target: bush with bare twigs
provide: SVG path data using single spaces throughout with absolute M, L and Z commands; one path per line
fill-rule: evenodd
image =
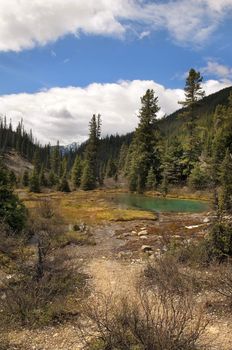
M 168 255 L 164 255 L 163 257 L 154 261 L 146 266 L 142 275 L 143 282 L 150 288 L 157 288 L 160 292 L 167 291 L 172 294 L 176 294 L 181 295 L 188 293 L 194 292 L 198 292 L 202 289 L 202 284 L 198 277 L 191 271 L 182 268 L 178 262 L 174 257 Z
M 16 246 L 14 238 L 5 250 L 5 259 L 9 269 L 1 282 L 0 289 L 0 303 L 2 320 L 13 322 L 13 321 L 32 326 L 44 324 L 56 321 L 62 321 L 67 314 L 76 313 L 74 303 L 70 310 L 66 304 L 72 299 L 77 301 L 79 295 L 85 284 L 85 276 L 80 271 L 80 266 L 75 266 L 68 256 L 60 249 L 54 249 L 54 237 L 60 233 L 60 229 L 40 218 L 31 225 L 29 234 L 30 240 L 30 244 L 25 241 L 20 245 Z M 4 232 L 9 241 L 11 236 L 10 232 Z
M 79 325 L 81 338 L 87 349 L 92 350 L 189 350 L 200 349 L 198 342 L 205 328 L 206 324 L 203 318 L 201 310 L 196 310 L 192 297 L 190 295 L 180 296 L 175 296 L 167 291 L 161 294 L 159 290 L 149 289 L 140 287 L 134 295 L 127 295 L 120 298 L 119 296 L 99 294 L 91 297 L 89 301 L 83 305 L 83 314 L 84 323 Z
M 212 268 L 212 275 L 213 277 L 211 281 L 211 288 L 219 294 L 226 298 L 226 301 L 227 299 L 231 308 L 232 306 L 232 266 L 231 261 L 227 263 L 221 264 Z

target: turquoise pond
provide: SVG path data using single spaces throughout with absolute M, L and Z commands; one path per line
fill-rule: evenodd
M 206 211 L 210 209 L 209 203 L 205 201 L 196 200 L 176 199 L 169 198 L 151 197 L 146 196 L 137 194 L 133 194 L 123 193 L 124 194 L 119 194 L 114 197 L 114 202 L 123 208 L 127 207 L 158 212 L 182 212 L 197 213 Z

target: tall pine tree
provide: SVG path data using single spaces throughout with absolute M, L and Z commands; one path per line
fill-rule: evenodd
M 158 104 L 158 98 L 154 94 L 153 90 L 148 89 L 145 94 L 141 99 L 142 106 L 138 117 L 139 119 L 139 123 L 137 128 L 135 131 L 134 137 L 132 141 L 132 145 L 130 149 L 131 158 L 129 162 L 129 168 L 128 174 L 129 184 L 130 190 L 134 191 L 143 192 L 146 186 L 149 169 L 152 168 L 157 179 L 159 174 L 160 158 L 158 143 L 159 133 L 156 120 L 159 109 Z
M 101 132 L 101 119 L 100 115 L 97 116 L 94 114 L 89 124 L 89 138 L 84 157 L 85 159 L 82 177 L 81 180 L 81 188 L 84 190 L 92 190 L 96 188 L 99 177 L 99 171 L 100 171 L 98 159 L 98 149 Z

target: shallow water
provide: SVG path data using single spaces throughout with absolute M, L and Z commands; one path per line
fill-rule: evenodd
M 136 194 L 131 194 L 125 193 L 127 194 L 119 194 L 115 196 L 114 201 L 121 207 L 128 207 L 159 212 L 188 212 L 192 213 L 203 212 L 209 210 L 209 203 L 203 201 L 195 200 L 175 199 L 155 197 L 150 197 L 142 195 Z

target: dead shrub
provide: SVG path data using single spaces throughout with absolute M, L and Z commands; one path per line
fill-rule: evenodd
M 171 241 L 169 246 L 168 247 L 168 253 L 174 257 L 176 258 L 176 259 L 179 263 L 191 266 L 199 266 L 203 267 L 208 266 L 212 260 L 212 258 L 209 247 L 209 243 L 207 239 L 204 239 L 194 242 L 191 241 L 190 243 L 183 241 L 185 242 L 179 242 Z
M 46 199 L 44 199 L 40 201 L 38 206 L 37 208 L 37 212 L 42 218 L 49 219 L 53 218 L 53 217 L 58 215 L 57 212 L 57 210 L 55 210 L 54 206 L 51 201 L 52 200 Z
M 231 261 L 227 263 L 221 264 L 213 267 L 212 269 L 212 273 L 211 288 L 216 292 L 221 295 L 225 297 L 229 303 L 230 307 L 232 307 L 232 266 Z
M 171 294 L 183 295 L 187 293 L 198 292 L 202 289 L 201 281 L 199 281 L 199 277 L 196 277 L 193 272 L 189 273 L 189 270 L 185 270 L 181 269 L 177 261 L 174 257 L 168 255 L 164 255 L 161 259 L 157 259 L 153 262 L 148 264 L 145 269 L 142 276 L 142 281 L 150 288 L 157 288 L 161 294 L 167 291 Z
M 59 249 L 54 249 L 53 240 L 58 231 L 53 230 L 53 225 L 46 226 L 44 222 L 35 222 L 31 230 L 33 233 L 29 246 L 26 242 L 16 249 L 14 239 L 12 245 L 8 245 L 8 249 L 7 256 L 9 257 L 14 253 L 14 259 L 10 266 L 10 270 L 2 281 L 0 288 L 0 306 L 2 311 L 1 315 L 6 321 L 20 323 L 24 325 L 33 326 L 48 324 L 48 323 L 65 319 L 66 312 L 70 313 L 70 309 L 67 305 L 72 298 L 73 302 L 72 307 L 74 314 L 79 306 L 73 295 L 75 295 L 77 300 L 78 294 L 84 287 L 86 278 L 80 271 L 80 266 L 74 266 L 67 255 Z
M 38 276 L 37 266 L 25 266 L 19 269 L 18 273 L 12 276 L 5 284 L 4 293 L 4 297 L 1 301 L 3 312 L 3 316 L 8 321 L 13 321 L 18 322 L 23 325 L 34 326 L 47 324 L 51 322 L 60 321 L 65 318 L 66 304 L 69 298 L 73 295 L 78 299 L 78 292 L 80 297 L 81 289 L 84 289 L 85 281 L 84 275 L 77 271 L 79 269 L 74 269 L 72 265 L 64 255 L 58 255 L 47 260 L 43 267 L 43 273 Z
M 203 318 L 201 310 L 194 309 L 194 303 L 192 297 L 188 295 L 178 297 L 169 293 L 161 294 L 159 290 L 140 288 L 135 296 L 127 295 L 121 298 L 117 296 L 100 294 L 91 297 L 88 302 L 83 305 L 82 314 L 84 322 L 79 325 L 81 338 L 87 349 L 92 350 L 189 350 L 200 349 L 198 342 L 205 328 L 206 324 Z

